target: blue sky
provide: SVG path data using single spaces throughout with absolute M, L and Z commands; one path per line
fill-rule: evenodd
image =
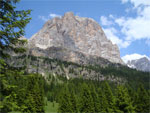
M 150 0 L 21 0 L 21 1 L 17 6 L 18 9 L 31 9 L 32 11 L 31 15 L 32 19 L 30 23 L 27 25 L 26 29 L 26 33 L 25 37 L 30 38 L 30 37 L 41 29 L 43 25 L 47 20 L 52 18 L 56 16 L 63 16 L 65 12 L 71 11 L 76 15 L 83 17 L 87 17 L 92 18 L 100 24 L 100 25 L 103 29 L 108 39 L 110 39 L 113 43 L 118 45 L 120 50 L 120 55 L 124 58 L 129 59 L 134 58 L 132 59 L 138 58 L 145 55 L 149 57 L 150 57 Z

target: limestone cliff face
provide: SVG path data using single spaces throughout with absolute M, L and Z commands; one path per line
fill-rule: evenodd
M 111 41 L 107 39 L 102 29 L 98 23 L 92 19 L 75 16 L 72 12 L 67 12 L 69 13 L 65 13 L 63 17 L 59 18 L 57 17 L 47 21 L 41 30 L 30 38 L 29 41 L 29 46 L 31 50 L 31 53 L 37 56 L 41 56 L 44 54 L 40 54 L 40 51 L 35 51 L 35 47 L 36 48 L 42 49 L 42 51 L 47 51 L 45 52 L 50 53 L 51 48 L 50 50 L 49 48 L 57 47 L 65 50 L 71 51 L 73 51 L 65 55 L 69 55 L 65 57 L 69 58 L 68 56 L 71 56 L 72 60 L 68 59 L 70 61 L 77 62 L 75 61 L 82 59 L 79 57 L 73 58 L 73 56 L 77 56 L 75 54 L 76 52 L 84 54 L 86 56 L 102 57 L 114 63 L 123 63 L 120 57 L 119 49 L 118 49 L 117 45 L 113 45 Z M 49 57 L 49 54 L 45 54 L 43 55 Z M 61 50 L 60 53 L 61 55 Z

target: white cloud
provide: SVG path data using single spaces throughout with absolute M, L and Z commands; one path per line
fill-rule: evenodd
M 122 19 L 120 18 L 115 21 L 116 23 L 117 21 L 118 25 L 120 25 L 122 33 L 127 37 L 129 38 L 126 40 L 130 40 L 133 41 L 139 39 L 144 39 L 144 38 L 148 39 L 149 38 L 150 40 L 150 31 L 149 33 L 150 25 L 150 20 L 143 17 L 139 17 L 135 18 L 130 18 Z
M 134 16 L 127 16 L 117 17 L 111 14 L 107 17 L 104 18 L 104 16 L 101 17 L 101 23 L 103 18 L 103 22 L 106 23 L 110 21 L 110 19 L 112 23 L 110 24 L 104 24 L 104 29 L 103 29 L 107 37 L 107 38 L 111 40 L 113 44 L 117 44 L 120 48 L 125 48 L 129 46 L 133 41 L 142 39 L 146 40 L 145 43 L 146 44 L 150 47 L 150 0 L 122 0 L 122 3 L 128 3 L 126 2 L 133 4 L 133 7 L 129 7 L 126 9 L 126 13 L 130 13 L 131 12 L 137 14 L 133 17 Z M 139 59 L 143 57 L 147 57 L 150 61 L 150 55 L 148 58 L 148 56 L 135 53 L 133 54 L 129 54 L 122 57 L 123 61 L 126 63 L 130 60 L 134 60 Z M 150 48 L 146 48 L 144 49 L 148 49 Z M 119 26 L 119 30 L 118 28 Z M 121 35 L 121 39 L 120 37 Z
M 125 48 L 130 45 L 132 41 L 143 39 L 150 39 L 150 16 L 149 11 L 150 13 L 150 7 L 146 6 L 139 14 L 139 11 L 137 17 L 133 18 L 134 17 L 127 17 L 121 16 L 123 17 L 116 18 L 112 15 L 107 18 L 108 17 L 102 16 L 101 17 L 101 21 L 102 25 L 106 27 L 107 26 L 104 30 L 106 34 L 107 38 L 109 38 L 112 42 L 116 44 L 121 48 Z M 115 29 L 115 33 L 114 31 L 114 27 L 111 26 L 114 25 L 116 24 L 120 27 L 120 31 Z M 123 37 L 124 35 L 124 39 L 118 37 L 117 34 L 122 34 Z M 112 16 L 114 18 L 111 18 Z M 146 44 L 148 44 L 147 42 Z M 111 22 L 110 20 L 111 19 Z
M 114 17 L 111 13 L 109 16 L 109 18 L 114 19 Z
M 107 25 L 108 26 L 113 24 L 113 22 L 108 20 L 107 17 L 103 16 L 101 16 L 100 19 L 102 25 L 106 26 Z M 110 17 L 113 17 L 111 14 Z
M 141 55 L 136 53 L 132 54 L 131 54 L 123 56 L 122 59 L 126 64 L 128 61 L 135 60 L 145 57 L 149 59 L 150 61 L 150 58 L 149 57 L 145 55 Z
M 43 16 L 39 15 L 39 19 L 40 19 L 45 22 L 46 21 L 47 21 L 52 18 L 58 17 L 61 18 L 61 17 L 62 16 L 57 14 L 51 13 L 47 16 Z
M 141 13 L 139 10 L 139 15 L 142 14 L 140 15 L 144 17 L 142 18 L 149 20 L 150 22 L 150 6 L 147 7 L 145 7 L 142 11 L 141 9 Z
M 130 42 L 128 41 L 124 41 L 117 36 L 116 34 L 118 33 L 116 29 L 112 27 L 110 28 L 108 28 L 104 29 L 106 28 L 103 29 L 107 37 L 107 38 L 111 40 L 113 44 L 117 44 L 119 47 L 120 48 L 125 48 L 130 45 Z
M 50 16 L 49 17 L 53 18 L 58 17 L 60 18 L 62 16 L 57 14 L 52 13 L 48 15 Z
M 123 26 L 123 25 L 125 22 L 125 17 L 119 17 L 121 18 L 116 18 L 115 21 L 118 25 Z
M 117 31 L 118 30 L 111 26 L 115 24 L 112 20 L 116 19 L 115 18 L 114 16 L 110 14 L 109 17 L 110 18 L 104 17 L 106 16 L 101 16 L 100 18 L 101 22 L 100 20 L 101 25 L 105 26 L 106 27 L 107 25 L 107 28 L 103 28 L 104 31 L 108 39 L 112 41 L 113 44 L 117 44 L 119 47 L 120 48 L 125 48 L 130 45 L 130 41 L 126 41 L 122 39 L 121 39 L 116 35 L 120 33 Z
M 146 6 L 149 5 L 150 5 L 150 0 L 121 0 L 123 4 L 124 3 L 125 3 L 129 2 L 134 5 L 134 8 L 136 8 L 142 5 Z
M 149 7 L 145 6 L 147 7 L 143 7 L 145 8 L 139 12 L 138 13 L 137 11 L 138 15 L 136 18 L 130 17 L 122 17 L 115 19 L 115 21 L 121 28 L 122 33 L 127 37 L 128 37 L 127 40 L 133 41 L 139 39 L 150 39 L 150 31 L 149 33 L 150 25 L 150 5 Z
M 149 2 L 141 2 L 141 0 L 139 0 L 139 2 L 134 1 L 136 0 L 122 0 L 123 4 L 124 3 L 131 1 L 129 2 L 136 4 L 134 5 L 139 7 L 136 9 L 137 16 L 135 17 L 128 17 L 124 16 L 117 18 L 116 18 L 112 15 L 111 14 L 107 17 L 103 16 L 101 16 L 101 24 L 108 28 L 104 29 L 104 30 L 107 36 L 112 42 L 117 44 L 120 48 L 125 48 L 130 45 L 133 41 L 137 40 L 144 39 L 150 40 L 150 9 Z M 116 34 L 115 32 L 112 31 L 112 27 L 116 27 L 114 26 L 118 25 L 120 29 L 119 31 L 118 29 L 115 31 L 119 32 L 117 34 L 121 34 L 123 37 L 124 38 L 119 38 Z M 139 6 L 143 4 L 147 6 Z

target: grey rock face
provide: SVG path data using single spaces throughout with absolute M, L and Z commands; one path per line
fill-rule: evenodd
M 132 60 L 127 62 L 127 65 L 132 68 L 134 68 L 141 71 L 150 72 L 150 60 L 148 58 L 144 57 L 142 58 L 141 58 L 137 60 Z
M 107 39 L 102 29 L 97 22 L 96 23 L 93 19 L 74 16 L 73 12 L 69 12 L 65 14 L 64 15 L 64 16 L 60 18 L 57 17 L 50 20 L 46 22 L 41 30 L 30 38 L 29 41 L 29 46 L 33 51 L 33 48 L 39 48 L 45 50 L 48 54 L 51 50 L 47 48 L 55 47 L 67 49 L 69 51 L 75 51 L 80 52 L 86 56 L 91 55 L 95 57 L 101 57 L 106 59 L 114 63 L 119 63 L 123 64 L 123 62 L 120 57 L 119 49 L 118 49 L 117 45 L 113 45 L 111 41 Z M 68 59 L 69 61 L 76 62 L 76 60 L 74 59 L 82 59 L 79 57 L 77 58 L 73 58 L 73 55 L 76 56 L 78 55 L 71 54 L 72 52 L 65 57 L 72 56 L 72 59 Z M 39 55 L 39 51 L 38 54 L 32 51 L 33 55 Z
M 46 58 L 47 58 L 48 55 L 48 58 L 54 59 L 58 59 L 63 61 L 74 62 L 82 65 L 83 63 L 83 65 L 86 64 L 90 64 L 90 65 L 94 64 L 101 65 L 103 67 L 107 66 L 112 64 L 112 63 L 105 59 L 104 58 L 95 56 L 89 55 L 86 54 L 86 55 L 80 52 L 67 49 L 60 47 L 50 47 L 44 50 L 39 48 L 34 48 L 30 49 L 30 55 L 38 56 L 42 56 Z

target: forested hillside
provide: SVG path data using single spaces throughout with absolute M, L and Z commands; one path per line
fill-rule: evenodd
M 109 81 L 102 81 L 102 82 L 90 80 L 76 79 L 68 80 L 61 77 L 59 79 L 54 77 L 51 77 L 52 81 L 50 85 L 46 88 L 47 92 L 47 98 L 50 102 L 55 101 L 60 104 L 59 105 L 58 111 L 61 112 L 148 112 L 149 110 L 149 91 L 144 89 L 143 85 L 139 83 L 139 87 L 135 89 L 131 88 L 130 85 L 126 84 L 122 85 L 123 84 L 118 85 L 113 83 Z M 56 86 L 56 80 L 58 84 Z M 47 89 L 52 89 L 50 90 Z
M 136 88 L 139 83 L 142 83 L 147 90 L 149 87 L 149 79 L 150 73 L 148 72 L 137 71 L 136 69 L 132 69 L 126 66 L 118 64 L 109 63 L 104 66 L 104 64 L 100 65 L 92 64 L 87 65 L 83 65 L 71 62 L 63 61 L 56 59 L 52 59 L 43 57 L 39 57 L 28 55 L 29 56 L 23 55 L 18 57 L 13 57 L 13 58 L 7 62 L 11 62 L 11 65 L 18 67 L 26 67 L 26 73 L 38 73 L 43 75 L 48 82 L 49 78 L 49 75 L 57 76 L 57 75 L 65 77 L 68 79 L 73 78 L 80 78 L 94 80 L 100 81 L 107 80 L 111 81 L 118 84 L 125 84 L 125 83 L 129 84 L 134 88 Z
M 21 66 L 24 71 L 20 72 L 21 68 L 17 69 L 18 70 L 12 69 L 5 73 L 5 79 L 11 87 L 14 87 L 10 90 L 11 91 L 11 95 L 3 104 L 2 110 L 28 112 L 48 112 L 52 110 L 52 108 L 58 105 L 56 111 L 63 112 L 124 112 L 148 112 L 150 103 L 149 102 L 150 98 L 149 81 L 149 73 L 139 71 L 129 68 L 125 66 L 120 66 L 113 64 L 106 67 L 102 67 L 97 65 L 81 65 L 69 62 L 57 60 L 58 59 L 52 59 L 30 56 L 31 59 L 29 67 Z M 49 105 L 49 102 L 53 103 L 51 109 L 45 110 L 45 106 Z M 92 77 L 91 71 L 92 72 L 103 77 L 100 78 L 97 76 Z M 46 72 L 45 75 L 40 75 L 39 73 L 44 70 L 45 69 Z M 29 68 L 33 67 L 33 74 L 29 73 Z M 41 61 L 45 62 L 42 66 L 37 64 Z M 3 93 L 8 90 L 4 89 L 0 91 L 4 97 Z M 24 59 L 24 66 L 26 63 L 27 59 Z M 43 68 L 44 64 L 49 68 Z M 68 74 L 64 71 L 62 70 L 68 70 Z M 82 75 L 82 71 L 87 72 Z M 23 60 L 20 60 L 20 65 Z M 47 71 L 48 69 L 51 71 Z
M 31 74 L 25 75 L 27 74 L 18 73 L 19 71 L 11 73 L 10 77 L 9 71 L 5 76 L 9 86 L 10 86 L 11 90 L 9 89 L 1 90 L 1 96 L 3 97 L 4 91 L 6 95 L 7 93 L 12 95 L 7 97 L 3 102 L 3 106 L 0 111 L 6 112 L 10 111 L 31 112 L 51 112 L 52 109 L 49 109 L 49 111 L 45 111 L 45 106 L 47 106 L 49 102 L 53 103 L 54 108 L 58 102 L 58 107 L 57 111 L 60 112 L 119 112 L 117 113 L 124 112 L 149 112 L 149 100 L 150 94 L 148 86 L 145 86 L 141 83 L 136 82 L 136 86 L 134 88 L 132 82 L 122 84 L 122 83 L 117 84 L 116 82 L 107 81 L 89 80 L 81 78 L 73 78 L 68 80 L 67 78 L 62 76 L 49 74 L 49 79 L 46 79 L 40 75 L 36 74 Z

